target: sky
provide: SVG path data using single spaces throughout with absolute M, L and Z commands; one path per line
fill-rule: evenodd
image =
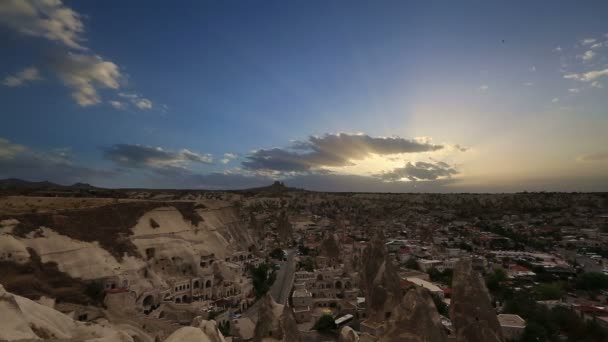
M 0 0 L 0 177 L 71 184 L 79 181 L 105 187 L 232 189 L 262 186 L 280 179 L 290 186 L 323 191 L 428 192 L 608 191 L 608 3 L 604 1 L 314 1 L 122 1 Z

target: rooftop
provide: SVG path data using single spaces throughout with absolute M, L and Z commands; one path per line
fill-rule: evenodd
M 297 289 L 295 290 L 294 291 L 292 297 L 312 297 L 311 291 L 310 293 L 307 289 Z
M 519 327 L 523 328 L 527 325 L 526 324 L 525 320 L 520 317 L 519 315 L 509 314 L 500 314 L 497 316 L 501 326 L 514 327 Z

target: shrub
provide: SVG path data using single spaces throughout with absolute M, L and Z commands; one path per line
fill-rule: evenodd
M 337 328 L 333 316 L 329 314 L 324 314 L 324 315 L 320 317 L 318 321 L 314 324 L 313 329 L 322 332 L 327 332 L 329 331 Z

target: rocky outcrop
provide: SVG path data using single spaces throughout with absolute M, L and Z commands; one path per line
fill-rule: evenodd
M 463 258 L 456 264 L 452 286 L 453 288 L 452 298 L 450 311 L 451 319 L 455 329 L 456 337 L 456 342 L 475 342 L 479 341 L 490 342 L 496 342 L 503 341 L 501 329 L 496 313 L 491 304 L 490 296 L 483 279 L 480 274 L 472 269 L 471 258 Z
M 320 255 L 327 257 L 334 260 L 338 260 L 340 257 L 340 248 L 333 233 L 329 233 L 326 237 L 322 242 L 320 246 Z
M 380 342 L 443 342 L 447 341 L 447 336 L 444 328 L 441 323 L 439 315 L 428 290 L 420 287 L 416 287 L 409 290 L 403 298 L 400 304 L 395 309 L 393 313 L 393 319 L 387 326 L 386 331 L 380 339 Z
M 212 342 L 214 341 L 208 337 L 201 329 L 194 327 L 184 327 L 177 330 L 171 334 L 168 338 L 163 341 L 165 342 Z
M 293 241 L 293 227 L 287 216 L 286 212 L 282 211 L 277 220 L 276 226 L 279 242 L 284 245 L 287 246 L 291 245 Z
M 124 332 L 109 325 L 101 325 L 76 321 L 70 317 L 52 308 L 37 303 L 24 297 L 18 296 L 6 291 L 2 285 L 0 285 L 0 327 L 0 340 L 4 341 L 48 339 L 70 339 L 80 341 L 116 341 L 133 342 L 132 338 Z
M 211 342 L 225 342 L 224 336 L 222 334 L 219 330 L 215 321 L 211 320 L 212 321 L 205 320 L 199 316 L 194 318 L 192 322 L 192 326 L 200 329 L 207 337 Z
M 282 342 L 300 342 L 302 341 L 295 318 L 292 308 L 284 307 L 283 312 L 281 318 L 281 323 L 280 325 L 283 332 L 283 337 Z
M 260 245 L 261 241 L 264 241 L 263 240 L 265 236 L 264 225 L 257 220 L 255 213 L 252 210 L 250 213 L 249 225 L 249 229 L 253 238 L 254 238 L 258 245 Z
M 338 338 L 338 342 L 359 342 L 359 337 L 355 331 L 350 327 L 348 326 L 344 326 L 340 331 L 339 337 Z
M 362 269 L 360 273 L 361 280 L 360 285 L 365 294 L 367 309 L 367 316 L 369 321 L 381 322 L 390 317 L 394 308 L 399 304 L 402 297 L 400 286 L 400 281 L 395 268 L 388 256 L 388 252 L 385 246 L 383 237 L 379 234 L 370 241 L 370 245 L 365 249 L 362 259 Z
M 259 305 L 257 311 L 257 320 L 254 332 L 254 342 L 260 342 L 267 337 L 271 337 L 279 340 L 283 338 L 283 330 L 280 323 L 280 317 L 283 311 L 283 306 L 274 301 L 269 293 L 266 293 L 259 301 Z

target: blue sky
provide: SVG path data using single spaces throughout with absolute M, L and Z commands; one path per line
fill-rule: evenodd
M 608 97 L 608 25 L 604 22 L 608 7 L 604 1 L 469 2 L 433 1 L 187 1 L 176 3 L 165 1 L 60 1 L 8 0 L 0 3 L 1 81 L 0 178 L 12 177 L 68 183 L 78 181 L 113 187 L 141 187 L 234 188 L 261 185 L 276 179 L 315 190 L 360 191 L 520 191 L 525 190 L 608 191 Z

